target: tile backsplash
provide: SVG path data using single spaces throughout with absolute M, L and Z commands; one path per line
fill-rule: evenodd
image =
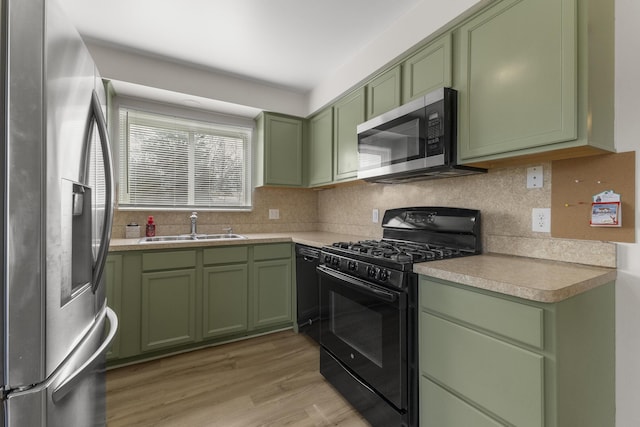
M 365 183 L 335 188 L 319 192 L 318 196 L 319 220 L 319 230 L 355 234 L 377 238 L 382 236 L 381 224 L 372 222 L 372 209 L 379 209 L 381 219 L 385 209 L 414 206 L 444 206 L 477 209 L 481 210 L 483 246 L 484 252 L 491 252 L 604 266 L 615 267 L 615 243 L 559 239 L 552 239 L 549 233 L 532 232 L 532 208 L 549 208 L 551 204 L 551 163 L 543 163 L 543 188 L 527 189 L 527 167 L 515 167 L 491 170 L 486 174 L 400 184 L 379 184 Z
M 318 223 L 317 195 L 315 191 L 299 189 L 273 188 L 256 188 L 253 195 L 253 209 L 249 212 L 232 212 L 198 211 L 198 233 L 223 233 L 225 228 L 232 227 L 234 233 L 261 233 L 291 231 L 317 231 Z M 148 215 L 153 215 L 156 225 L 156 235 L 165 235 L 188 234 L 190 230 L 190 211 L 124 211 L 116 210 L 114 215 L 113 238 L 124 238 L 126 225 L 133 222 L 139 225 L 143 236 Z M 269 209 L 279 209 L 279 219 L 269 219 Z
M 533 208 L 549 208 L 551 204 L 551 163 L 543 163 L 544 187 L 532 189 L 526 187 L 527 167 L 516 167 L 491 170 L 486 174 L 400 184 L 379 184 L 355 182 L 321 190 L 274 188 L 258 188 L 254 190 L 254 206 L 252 212 L 198 212 L 198 233 L 219 233 L 231 226 L 236 233 L 251 233 L 321 231 L 358 235 L 378 239 L 383 235 L 380 223 L 372 223 L 372 210 L 378 208 L 381 221 L 385 209 L 414 206 L 445 206 L 481 209 L 483 251 L 611 267 L 616 267 L 616 243 L 551 238 L 550 233 L 538 233 L 531 230 Z M 189 212 L 137 211 L 115 211 L 113 238 L 123 238 L 126 224 L 133 222 L 140 224 L 143 235 L 147 216 L 154 215 L 158 235 L 187 234 L 190 229 Z M 269 209 L 279 209 L 279 219 L 269 220 Z

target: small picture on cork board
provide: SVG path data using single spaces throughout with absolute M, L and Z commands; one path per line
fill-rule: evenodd
M 599 155 L 552 162 L 551 214 L 551 236 L 561 238 L 634 243 L 635 239 L 635 152 L 630 152 Z M 619 195 L 619 204 L 614 209 L 610 206 L 604 209 L 603 205 L 593 206 L 608 201 L 593 198 L 609 192 Z M 601 219 L 614 212 L 618 218 L 613 219 L 608 223 Z M 599 219 L 601 224 L 593 224 L 595 214 L 596 223 Z

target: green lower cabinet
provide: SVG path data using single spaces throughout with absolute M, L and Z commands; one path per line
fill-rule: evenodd
M 422 276 L 420 280 L 419 354 L 420 386 L 420 426 L 425 427 L 508 426 L 537 427 L 590 427 L 613 426 L 615 415 L 615 344 L 614 283 L 605 285 L 556 303 L 542 303 L 521 299 Z
M 246 264 L 205 267 L 203 271 L 203 338 L 213 338 L 246 331 L 248 327 L 247 304 L 248 269 Z
M 480 411 L 436 384 L 422 376 L 420 380 L 420 426 L 437 427 L 451 426 L 468 427 L 499 427 L 503 425 Z
M 196 312 L 195 308 L 196 294 L 196 273 L 195 269 L 146 273 L 142 274 L 141 340 L 141 348 L 143 352 L 156 350 L 194 342 L 196 338 Z
M 281 260 L 256 261 L 253 266 L 253 281 L 252 285 L 253 301 L 253 305 L 252 328 L 261 328 L 281 324 L 290 323 L 292 320 L 292 282 L 291 259 L 279 259 Z
M 182 351 L 289 327 L 293 325 L 293 258 L 292 243 L 251 244 L 163 250 L 129 251 L 109 254 L 106 270 L 107 291 L 109 304 L 116 312 L 120 320 L 120 331 L 108 357 L 110 366 L 153 358 L 170 352 Z
M 543 356 L 499 340 L 444 319 L 422 312 L 421 317 L 421 335 L 426 342 L 438 343 L 435 345 L 426 345 L 420 355 L 421 370 L 438 383 L 446 385 L 475 403 L 490 410 L 514 425 L 525 427 L 543 427 L 543 379 L 544 375 Z

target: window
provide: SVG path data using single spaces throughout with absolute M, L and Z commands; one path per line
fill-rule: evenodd
M 246 210 L 251 208 L 250 173 L 250 153 L 251 129 L 242 127 L 226 126 L 152 113 L 121 107 L 119 111 L 120 131 L 120 164 L 119 207 L 185 209 L 237 209 Z

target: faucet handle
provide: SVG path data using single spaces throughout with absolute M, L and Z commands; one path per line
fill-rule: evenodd
M 190 219 L 197 219 L 197 212 L 192 212 L 192 215 L 191 213 Z
M 233 232 L 233 231 L 232 227 L 226 227 L 228 228 L 223 228 L 224 231 L 228 234 L 232 234 Z

